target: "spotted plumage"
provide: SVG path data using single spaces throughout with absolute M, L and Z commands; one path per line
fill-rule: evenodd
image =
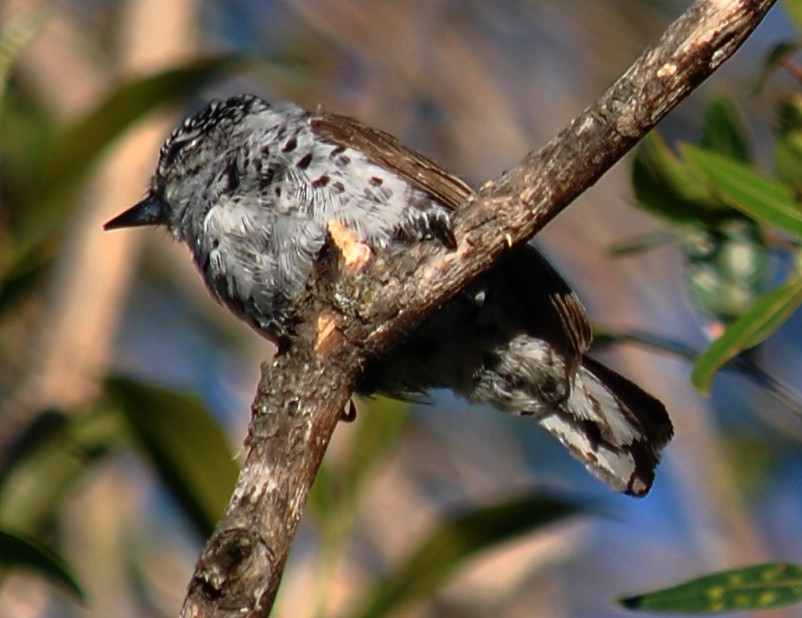
M 336 221 L 376 251 L 397 249 L 430 239 L 451 248 L 456 246 L 450 214 L 472 194 L 468 185 L 389 135 L 347 117 L 321 112 L 308 112 L 291 103 L 268 104 L 256 96 L 244 95 L 211 104 L 182 123 L 165 141 L 147 198 L 107 224 L 107 228 L 141 225 L 165 225 L 176 239 L 186 243 L 212 294 L 263 335 L 274 340 L 292 332 L 298 312 L 296 304 L 325 241 L 328 223 Z M 596 475 L 618 491 L 643 496 L 651 486 L 660 451 L 672 437 L 672 426 L 661 403 L 627 380 L 586 356 L 592 336 L 583 306 L 564 281 L 534 248 L 526 246 L 510 250 L 490 271 L 444 307 L 407 340 L 385 356 L 369 363 L 357 388 L 359 393 L 407 397 L 446 387 L 473 401 L 485 402 L 505 412 L 534 417 Z

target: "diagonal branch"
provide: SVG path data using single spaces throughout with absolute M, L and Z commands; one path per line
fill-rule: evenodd
M 363 271 L 355 274 L 339 268 L 336 251 L 326 260 L 308 290 L 306 324 L 288 351 L 263 367 L 246 444 L 247 456 L 228 509 L 201 555 L 188 590 L 182 616 L 267 616 L 272 605 L 305 501 L 337 421 L 349 400 L 364 359 L 383 352 L 421 324 L 425 318 L 491 265 L 508 246 L 525 242 L 615 163 L 742 44 L 775 1 L 771 0 L 699 0 L 665 32 L 595 104 L 570 123 L 557 137 L 498 180 L 489 182 L 459 211 L 454 221 L 459 247 L 450 253 L 437 243 L 422 243 L 402 255 L 377 257 Z

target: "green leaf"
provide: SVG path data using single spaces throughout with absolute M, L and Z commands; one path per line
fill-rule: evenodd
M 37 136 L 36 154 L 20 162 L 20 152 L 8 157 L 13 165 L 15 194 L 21 202 L 32 207 L 17 208 L 21 220 L 15 222 L 13 242 L 6 242 L 6 252 L 0 255 L 0 296 L 14 292 L 3 289 L 7 279 L 13 284 L 30 271 L 30 264 L 38 265 L 50 259 L 57 251 L 57 242 L 72 211 L 71 206 L 74 194 L 105 150 L 130 127 L 149 114 L 189 99 L 211 82 L 254 61 L 243 56 L 228 55 L 197 60 L 153 74 L 123 82 L 84 117 L 65 129 Z M 154 166 L 157 155 L 154 151 Z
M 201 535 L 208 536 L 223 513 L 236 482 L 239 469 L 226 436 L 219 425 L 211 415 L 195 398 L 124 378 L 109 378 L 106 383 L 108 392 L 126 419 L 142 452 L 153 465 L 162 480 Z
M 761 297 L 750 309 L 732 323 L 720 338 L 709 347 L 696 362 L 691 377 L 692 382 L 697 389 L 704 393 L 709 393 L 713 378 L 718 370 L 729 360 L 742 351 L 758 344 L 779 328 L 802 303 L 802 276 L 786 283 Z
M 782 4 L 785 11 L 786 11 L 798 30 L 802 33 L 802 1 L 798 0 L 783 0 Z
M 5 529 L 0 529 L 0 569 L 22 569 L 32 571 L 61 585 L 77 599 L 82 602 L 86 602 L 86 595 L 66 564 L 63 559 L 34 540 Z
M 720 96 L 713 99 L 708 105 L 705 114 L 701 144 L 704 148 L 717 152 L 732 159 L 745 163 L 750 162 L 750 154 L 744 125 L 741 117 L 732 101 L 728 98 Z
M 160 107 L 176 104 L 186 100 L 204 86 L 228 73 L 254 61 L 234 54 L 189 61 L 185 64 L 123 83 L 112 91 L 96 108 L 55 138 L 50 156 L 40 179 L 49 196 L 57 196 L 71 188 L 82 179 L 89 168 L 112 142 L 137 121 Z
M 638 206 L 647 211 L 672 223 L 683 225 L 714 220 L 730 211 L 713 195 L 705 178 L 677 158 L 657 131 L 653 131 L 641 143 L 636 151 L 632 169 L 632 184 Z
M 53 257 L 56 252 L 49 247 L 39 245 L 39 251 L 33 252 L 29 251 L 24 247 L 8 247 L 6 252 L 0 253 L 0 320 L 15 307 L 17 302 L 22 300 L 32 294 L 36 293 L 38 284 L 47 271 L 45 267 Z
M 5 23 L 0 28 L 0 117 L 2 117 L 5 92 L 12 68 L 22 52 L 40 30 L 45 20 L 45 10 L 40 6 L 27 6 L 21 5 L 16 9 L 6 9 Z
M 802 187 L 802 132 L 795 132 L 779 136 L 775 143 L 774 162 L 777 175 L 779 179 L 790 184 L 795 187 L 798 193 Z
M 119 448 L 128 441 L 126 429 L 117 416 L 101 407 L 90 410 L 75 410 L 68 416 L 52 411 L 41 414 L 17 443 L 0 480 L 0 525 L 33 536 L 39 535 L 56 518 L 62 504 L 78 481 L 109 453 Z
M 795 94 L 781 100 L 778 105 L 778 134 L 775 146 L 774 159 L 777 177 L 795 187 L 798 194 L 802 185 L 802 96 Z
M 329 600 L 334 593 L 335 575 L 339 570 L 347 552 L 361 508 L 360 501 L 373 472 L 392 455 L 409 418 L 407 402 L 380 397 L 361 401 L 354 424 L 342 427 L 339 431 L 354 432 L 347 448 L 335 461 L 330 457 L 326 458 L 318 473 L 308 499 L 306 509 L 314 520 L 321 544 L 321 549 L 314 586 L 310 592 L 310 597 L 316 600 L 316 609 L 311 615 L 324 615 Z
M 657 233 L 646 234 L 616 243 L 608 248 L 608 254 L 612 257 L 623 257 L 641 253 L 651 250 L 672 241 L 672 236 L 662 232 Z
M 405 605 L 433 593 L 462 565 L 478 553 L 529 533 L 537 529 L 582 512 L 582 507 L 577 503 L 542 493 L 534 493 L 491 505 L 483 505 L 461 514 L 447 518 L 440 522 L 408 557 L 376 585 L 359 605 L 360 609 L 350 615 L 360 618 L 375 618 L 388 616 Z
M 796 42 L 792 43 L 785 42 L 775 45 L 772 49 L 766 56 L 756 80 L 754 90 L 757 94 L 764 87 L 770 76 L 780 68 L 788 56 L 794 53 L 799 49 L 800 45 Z M 797 5 L 799 0 L 791 0 Z
M 799 602 L 802 598 L 802 567 L 789 564 L 765 564 L 711 574 L 667 589 L 619 599 L 619 603 L 626 608 L 646 612 L 666 612 L 688 614 L 704 614 L 753 609 L 753 610 L 775 608 Z
M 731 363 L 725 365 L 722 369 L 733 371 L 749 379 L 793 413 L 802 417 L 802 402 L 797 391 L 793 388 L 779 381 L 759 367 L 750 356 L 739 356 Z M 594 346 L 608 346 L 612 344 L 632 342 L 691 361 L 699 357 L 699 352 L 684 343 L 649 333 L 639 331 L 619 332 L 600 329 L 594 324 Z
M 682 148 L 687 159 L 710 180 L 712 191 L 729 205 L 737 209 L 758 222 L 773 226 L 797 238 L 802 239 L 802 210 L 791 188 L 784 183 L 766 178 L 747 165 L 733 161 L 716 153 L 707 151 L 686 143 Z
M 685 343 L 643 331 L 615 331 L 601 328 L 594 323 L 593 330 L 593 347 L 602 349 L 613 344 L 636 343 L 657 351 L 668 353 L 690 361 L 694 360 L 698 355 L 698 351 Z
M 343 467 L 343 475 L 348 485 L 347 492 L 355 496 L 366 479 L 377 467 L 391 455 L 409 419 L 409 403 L 385 398 L 376 398 L 371 401 L 371 405 L 356 422 L 357 434 L 351 444 L 349 453 Z
M 360 402 L 353 429 L 356 433 L 351 442 L 350 449 L 343 457 L 339 466 L 325 459 L 307 500 L 307 510 L 324 526 L 341 518 L 332 515 L 337 512 L 349 519 L 342 511 L 352 511 L 361 494 L 361 489 L 372 472 L 391 455 L 408 420 L 408 403 L 382 397 Z M 350 427 L 342 427 L 346 432 Z

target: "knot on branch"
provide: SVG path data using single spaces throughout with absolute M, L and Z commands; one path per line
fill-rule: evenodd
M 228 529 L 215 535 L 200 559 L 194 575 L 195 584 L 203 595 L 212 600 L 220 607 L 228 609 L 238 608 L 242 609 L 258 607 L 260 599 L 263 595 L 266 577 L 259 577 L 259 581 L 253 581 L 254 574 L 264 574 L 272 571 L 275 566 L 272 552 L 262 539 L 246 527 Z

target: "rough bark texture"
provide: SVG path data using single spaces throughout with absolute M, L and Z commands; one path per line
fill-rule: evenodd
M 741 45 L 773 4 L 773 0 L 704 0 L 696 2 L 604 95 L 543 148 L 527 156 L 521 164 L 496 181 L 486 183 L 475 198 L 459 210 L 456 219 L 457 250 L 448 252 L 437 243 L 422 243 L 401 256 L 375 258 L 359 274 L 340 267 L 336 248 L 324 262 L 309 288 L 307 325 L 285 353 L 263 367 L 262 378 L 252 409 L 245 463 L 226 513 L 202 553 L 189 586 L 182 616 L 248 617 L 267 616 L 272 605 L 308 492 L 335 427 L 349 399 L 364 359 L 388 349 L 489 266 L 509 246 L 526 241 L 602 175 Z

